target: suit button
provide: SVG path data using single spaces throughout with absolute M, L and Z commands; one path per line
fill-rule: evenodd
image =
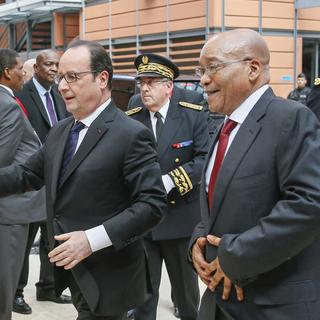
M 171 199 L 170 204 L 174 205 L 176 203 L 173 199 L 172 201 Z
M 177 157 L 175 160 L 175 163 L 179 163 L 180 161 L 179 157 L 178 159 Z

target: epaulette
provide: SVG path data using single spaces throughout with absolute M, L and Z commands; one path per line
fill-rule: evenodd
M 125 112 L 128 116 L 130 116 L 139 112 L 144 108 L 141 107 L 138 107 L 131 109 Z
M 201 111 L 203 108 L 203 106 L 201 105 L 194 104 L 182 101 L 180 101 L 179 104 L 184 107 L 199 111 Z
M 316 86 L 320 85 L 320 78 L 315 78 L 314 83 L 315 87 Z

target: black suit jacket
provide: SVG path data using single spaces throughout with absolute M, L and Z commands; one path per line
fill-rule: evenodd
M 15 94 L 23 104 L 28 112 L 28 118 L 31 124 L 37 133 L 42 143 L 44 142 L 46 137 L 48 133 L 51 128 L 50 122 L 48 118 L 47 113 L 37 90 L 34 84 L 32 79 L 24 84 L 23 88 L 15 93 Z M 56 114 L 59 121 L 65 118 L 70 115 L 66 112 L 66 107 L 62 97 L 58 91 L 56 85 L 54 85 L 51 90 L 51 95 L 54 103 Z
M 233 293 L 229 301 L 223 301 L 221 287 L 217 288 L 215 293 L 207 290 L 203 296 L 199 319 L 211 319 L 216 300 L 220 308 L 226 310 L 234 319 L 241 320 L 255 319 L 300 320 L 304 319 L 313 320 L 319 319 L 320 305 L 320 258 L 319 254 L 320 210 L 320 165 L 320 131 L 319 124 L 313 113 L 301 104 L 275 97 L 269 88 L 258 101 L 241 126 L 227 153 L 218 176 L 213 197 L 213 205 L 209 211 L 205 188 L 205 184 L 201 184 L 201 207 L 202 221 L 195 229 L 191 243 L 199 237 L 214 234 L 222 238 L 218 251 L 212 246 L 206 247 L 206 257 L 209 262 L 218 255 L 222 268 L 232 281 L 244 287 L 245 301 L 238 303 Z M 205 165 L 202 181 L 208 164 L 209 157 Z M 217 138 L 211 147 L 212 151 Z
M 164 125 L 160 138 L 157 142 L 157 150 L 160 166 L 163 175 L 171 173 L 176 187 L 169 192 L 168 199 L 168 212 L 164 220 L 152 230 L 152 239 L 157 240 L 174 239 L 179 238 L 190 237 L 195 226 L 200 221 L 199 202 L 199 183 L 202 170 L 209 143 L 209 135 L 207 121 L 207 116 L 203 109 L 201 111 L 186 107 L 180 104 L 185 102 L 198 105 L 201 109 L 203 102 L 203 97 L 199 93 L 175 87 L 173 93 Z M 153 134 L 149 111 L 144 106 L 139 95 L 135 95 L 129 102 L 129 108 L 142 107 L 143 109 L 139 112 L 132 114 L 131 117 L 141 122 L 149 128 Z
M 97 315 L 114 316 L 140 305 L 145 301 L 150 291 L 146 260 L 141 236 L 161 220 L 166 209 L 166 196 L 161 181 L 161 174 L 154 146 L 154 140 L 149 130 L 137 122 L 130 119 L 112 103 L 111 103 L 90 126 L 83 141 L 69 165 L 59 186 L 59 178 L 65 145 L 70 130 L 75 120 L 71 117 L 61 121 L 51 129 L 42 150 L 30 158 L 24 166 L 16 166 L 0 170 L 0 195 L 35 188 L 39 188 L 45 183 L 48 215 L 48 231 L 52 248 L 54 244 L 53 235 L 76 230 L 84 230 L 103 224 L 112 242 L 112 246 L 95 252 L 71 270 L 92 312 Z M 62 268 L 55 267 L 55 284 L 58 295 L 67 286 L 65 275 Z

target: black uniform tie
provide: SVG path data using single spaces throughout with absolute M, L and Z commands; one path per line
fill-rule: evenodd
M 157 112 L 153 115 L 157 118 L 156 125 L 156 136 L 157 140 L 159 140 L 164 124 L 163 122 L 161 113 Z

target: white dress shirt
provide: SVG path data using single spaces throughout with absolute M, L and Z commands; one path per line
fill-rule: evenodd
M 269 87 L 268 85 L 264 85 L 253 93 L 237 108 L 233 111 L 228 118 L 238 123 L 236 127 L 232 131 L 230 134 L 226 151 L 224 156 L 226 155 L 230 146 L 240 127 L 254 106 L 263 94 Z M 206 171 L 206 190 L 208 193 L 208 189 L 211 173 L 213 168 L 216 155 L 218 146 L 218 141 L 215 145 L 214 149 L 209 161 Z M 224 123 L 227 121 L 228 117 L 225 117 Z
M 175 186 L 172 180 L 168 174 L 164 175 L 162 175 L 162 179 L 165 189 L 167 193 L 168 194 Z M 162 106 L 158 112 L 161 114 L 163 123 L 164 123 L 166 118 L 169 107 L 170 101 L 168 98 L 168 100 L 163 107 Z M 157 140 L 156 133 L 156 125 L 157 119 L 155 116 L 155 112 L 149 111 L 150 115 L 150 118 L 154 135 Z
M 42 102 L 45 110 L 47 114 L 51 127 L 52 125 L 50 115 L 47 109 L 46 97 L 45 95 L 48 91 L 51 100 L 54 107 L 54 111 L 56 119 L 58 119 L 55 108 L 54 101 L 51 94 L 51 86 L 49 90 L 45 89 L 33 76 L 32 80 L 36 88 Z

